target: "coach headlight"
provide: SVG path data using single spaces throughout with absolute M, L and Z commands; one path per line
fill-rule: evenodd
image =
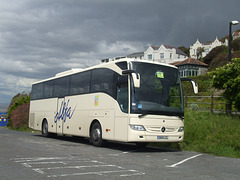
M 139 125 L 132 125 L 130 124 L 131 129 L 139 131 L 145 131 L 147 130 L 143 127 L 145 126 Z
M 184 127 L 180 127 L 178 130 L 178 132 L 183 132 L 184 131 Z

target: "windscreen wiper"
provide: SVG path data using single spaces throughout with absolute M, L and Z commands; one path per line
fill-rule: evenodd
M 149 114 L 149 112 L 147 111 L 145 111 L 140 115 L 137 117 L 141 118 Z

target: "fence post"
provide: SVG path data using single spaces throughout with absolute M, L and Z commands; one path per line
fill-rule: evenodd
M 229 114 L 231 113 L 232 109 L 232 104 L 230 103 L 226 103 L 226 113 Z
M 185 96 L 185 108 L 187 108 L 187 104 L 189 104 L 187 102 L 188 98 L 189 97 Z
M 211 96 L 211 110 L 210 108 L 211 112 L 213 112 L 214 101 L 214 97 L 212 93 Z

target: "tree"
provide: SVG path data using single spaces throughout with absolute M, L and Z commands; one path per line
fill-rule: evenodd
M 224 90 L 223 96 L 224 96 L 231 108 L 232 103 L 240 112 L 240 58 L 238 58 L 232 60 L 232 64 L 228 64 L 222 67 L 217 69 L 216 71 L 212 72 L 214 78 L 213 79 L 213 87 L 217 88 L 218 89 Z
M 217 68 L 222 67 L 228 63 L 228 54 L 226 53 L 222 53 L 220 54 L 215 58 L 212 60 L 209 66 L 208 70 L 209 72 L 212 71 L 216 70 Z
M 227 46 L 221 45 L 223 46 L 218 46 L 214 48 L 203 58 L 203 62 L 209 65 L 210 65 L 213 59 L 217 58 L 218 55 L 223 54 L 228 52 L 228 50 Z
M 25 119 L 28 118 L 29 112 L 24 109 L 29 109 L 30 95 L 25 93 L 26 92 L 21 92 L 23 93 L 19 93 L 13 97 L 10 104 L 8 108 L 8 125 L 6 126 L 13 128 L 18 128 L 22 125 L 27 125 L 27 120 Z M 25 105 L 23 104 L 27 105 L 25 107 L 21 108 L 20 107 L 21 105 Z M 18 111 L 14 113 L 12 112 L 14 111 L 19 108 L 20 108 Z M 22 118 L 25 117 L 26 117 L 26 118 Z
M 235 51 L 239 51 L 240 49 L 240 38 L 238 38 L 232 41 L 232 50 Z
M 186 54 L 188 55 L 186 56 L 190 56 L 190 54 L 189 49 L 191 48 L 186 48 L 185 46 L 181 46 L 177 48 L 179 49 Z
M 198 47 L 197 50 L 197 59 L 198 59 L 202 58 L 202 54 L 205 50 L 205 48 L 203 47 Z

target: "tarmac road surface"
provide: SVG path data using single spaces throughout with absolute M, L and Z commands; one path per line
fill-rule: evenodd
M 81 138 L 76 138 L 59 136 L 54 138 L 43 138 L 41 134 L 12 131 L 4 127 L 0 127 L 0 180 L 25 179 L 38 180 L 47 179 L 51 180 L 76 179 L 102 179 L 106 180 L 110 179 L 139 180 L 180 179 L 197 179 L 202 180 L 209 179 L 213 180 L 226 179 L 240 179 L 240 159 L 220 157 L 195 152 L 177 151 L 152 147 L 140 148 L 132 144 L 108 142 L 105 147 L 98 148 L 91 145 L 87 139 Z

